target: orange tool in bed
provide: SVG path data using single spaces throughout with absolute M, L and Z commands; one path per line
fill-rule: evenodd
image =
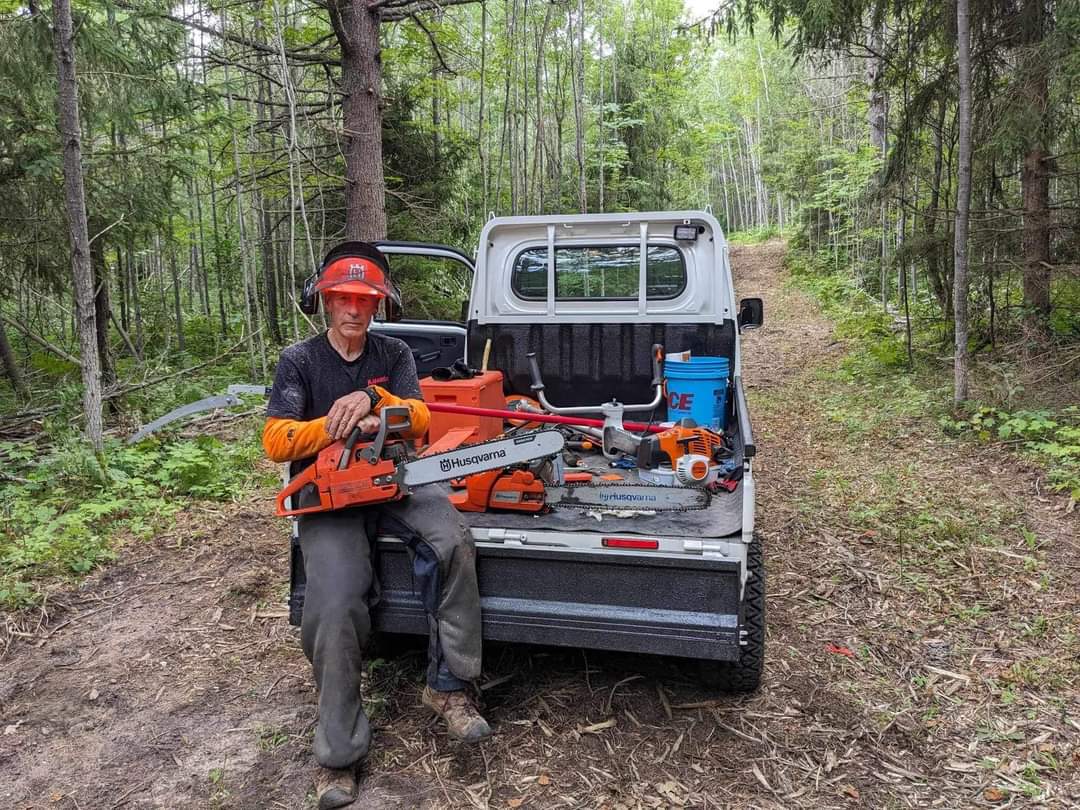
M 461 512 L 484 512 L 490 509 L 535 512 L 541 511 L 545 505 L 545 487 L 543 481 L 530 471 L 519 470 L 493 470 L 472 475 L 464 479 L 464 487 L 450 494 L 451 504 Z

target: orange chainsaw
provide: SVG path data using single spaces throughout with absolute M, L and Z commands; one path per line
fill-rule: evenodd
M 278 494 L 276 515 L 295 516 L 386 502 L 401 499 L 414 487 L 473 475 L 560 454 L 565 444 L 562 434 L 554 430 L 544 430 L 458 447 L 445 452 L 429 453 L 418 458 L 408 459 L 406 442 L 399 440 L 386 441 L 388 434 L 409 429 L 408 409 L 403 407 L 385 407 L 380 413 L 380 425 L 373 441 L 361 442 L 359 430 L 354 430 L 347 440 L 336 442 L 321 451 L 314 462 L 291 480 Z M 307 507 L 296 507 L 286 502 L 308 486 L 314 486 L 320 503 Z

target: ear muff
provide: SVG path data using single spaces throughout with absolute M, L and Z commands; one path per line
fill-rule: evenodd
M 319 273 L 314 273 L 305 280 L 299 303 L 299 307 L 302 313 L 309 315 L 316 315 L 319 309 L 319 295 L 315 290 L 318 279 Z

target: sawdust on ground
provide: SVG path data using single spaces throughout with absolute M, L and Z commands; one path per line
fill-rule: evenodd
M 852 442 L 823 415 L 817 370 L 837 361 L 844 351 L 812 301 L 786 287 L 781 242 L 732 250 L 738 292 L 765 297 L 767 326 L 744 341 L 743 361 L 756 430 L 759 527 L 764 538 L 769 582 L 769 645 L 765 686 L 752 697 L 718 698 L 697 684 L 685 662 L 593 652 L 491 645 L 486 652 L 486 705 L 497 736 L 477 749 L 449 742 L 418 703 L 423 667 L 421 648 L 371 671 L 368 686 L 376 735 L 358 806 L 373 808 L 452 807 L 962 807 L 1026 802 L 1063 807 L 1080 804 L 1076 626 L 1077 520 L 1038 488 L 1038 476 L 989 451 L 931 441 L 915 425 L 883 441 L 873 435 Z M 125 549 L 117 562 L 73 592 L 55 595 L 40 623 L 8 636 L 0 660 L 0 806 L 16 808 L 311 808 L 310 740 L 317 704 L 309 669 L 282 608 L 287 585 L 287 537 L 266 495 L 222 508 L 193 507 L 169 535 Z M 1004 526 L 1026 525 L 1038 539 L 1033 548 L 1017 536 L 991 551 L 943 547 L 939 577 L 927 578 L 916 562 L 904 569 L 904 547 L 879 543 L 835 490 L 822 486 L 820 470 L 851 469 L 850 486 L 869 496 L 899 455 L 920 485 L 945 492 L 950 508 L 1005 514 Z

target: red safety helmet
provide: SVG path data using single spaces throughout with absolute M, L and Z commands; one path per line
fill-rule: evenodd
M 336 246 L 325 257 L 318 273 L 307 280 L 301 302 L 301 310 L 311 315 L 317 311 L 319 294 L 329 291 L 344 292 L 386 298 L 400 306 L 400 295 L 390 278 L 389 265 L 385 257 L 374 245 L 357 241 L 349 241 Z

